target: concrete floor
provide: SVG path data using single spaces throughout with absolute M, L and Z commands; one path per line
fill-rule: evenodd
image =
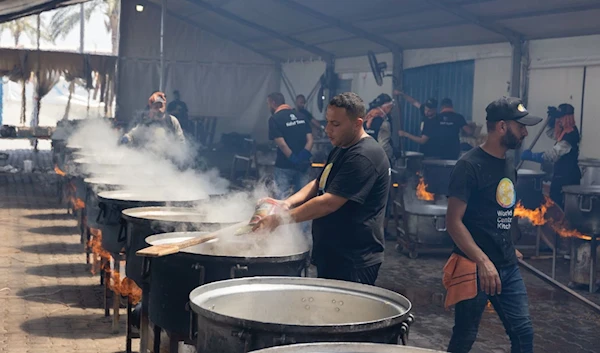
M 76 223 L 58 203 L 56 195 L 57 176 L 48 172 L 52 167 L 49 152 L 41 151 L 34 157 L 39 173 L 0 175 L 0 280 L 0 352 L 99 352 L 108 353 L 123 352 L 125 347 L 124 316 L 121 317 L 121 334 L 111 334 L 111 319 L 103 317 L 102 290 L 98 278 L 90 274 L 76 228 Z M 444 291 L 441 280 L 442 269 L 448 254 L 431 255 L 423 254 L 413 260 L 396 252 L 393 241 L 389 241 L 386 251 L 386 259 L 379 276 L 378 285 L 398 292 L 408 297 L 414 305 L 413 312 L 417 319 L 411 330 L 409 345 L 433 349 L 444 350 L 450 337 L 453 321 L 453 312 L 443 309 Z M 535 333 L 535 352 L 600 352 L 600 316 L 570 297 L 529 274 L 523 272 L 530 297 L 531 312 Z M 478 339 L 472 353 L 509 352 L 509 341 L 496 314 L 490 309 L 484 314 Z M 29 150 L 11 151 L 11 163 L 18 166 L 24 158 L 32 158 Z M 563 279 L 569 263 L 559 261 L 559 270 Z M 600 294 L 596 293 L 589 297 L 600 302 Z M 139 347 L 139 340 L 134 340 L 134 351 Z M 547 261 L 539 264 L 546 267 Z

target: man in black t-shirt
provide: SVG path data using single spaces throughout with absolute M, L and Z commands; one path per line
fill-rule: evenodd
M 289 215 L 292 222 L 301 222 L 313 220 L 313 260 L 317 267 L 319 277 L 357 282 L 371 285 L 375 283 L 383 259 L 384 243 L 384 233 L 383 224 L 390 183 L 391 168 L 387 157 L 381 146 L 364 131 L 363 125 L 366 112 L 364 102 L 355 93 L 344 93 L 334 97 L 330 102 L 326 114 L 327 120 L 326 131 L 330 140 L 335 147 L 330 154 L 325 167 L 318 178 L 309 183 L 297 193 L 281 203 L 291 210 Z M 284 216 L 275 215 L 264 218 L 255 229 L 274 229 L 284 222 Z
M 321 126 L 320 122 L 316 119 L 314 117 L 305 107 L 306 105 L 306 99 L 304 95 L 301 94 L 296 97 L 295 103 L 296 105 L 296 110 L 307 118 L 313 128 L 317 129 L 318 130 L 316 131 L 321 130 Z
M 466 153 L 456 164 L 451 176 L 448 194 L 448 203 L 446 219 L 448 231 L 455 244 L 454 253 L 448 263 L 453 260 L 467 263 L 466 267 L 473 266 L 477 280 L 472 280 L 472 289 L 459 294 L 455 310 L 455 324 L 447 352 L 468 352 L 476 339 L 479 323 L 488 300 L 491 302 L 503 323 L 511 341 L 511 352 L 533 353 L 533 330 L 529 314 L 527 292 L 518 267 L 518 254 L 511 240 L 511 229 L 514 207 L 517 200 L 515 189 L 517 175 L 514 166 L 505 159 L 506 150 L 518 149 L 527 134 L 527 127 L 538 123 L 543 119 L 529 116 L 520 99 L 504 97 L 493 102 L 486 108 L 488 137 L 484 144 Z M 468 276 L 455 268 L 451 276 L 457 286 L 463 284 L 459 280 Z M 454 288 L 447 286 L 449 298 Z M 456 298 L 456 291 L 451 295 Z
M 179 90 L 173 91 L 174 100 L 169 103 L 167 107 L 167 112 L 172 115 L 176 117 L 179 121 L 181 125 L 183 130 L 188 134 L 192 132 L 191 122 L 189 121 L 188 110 L 187 104 L 181 100 L 181 96 Z
M 278 198 L 288 197 L 290 188 L 292 188 L 294 193 L 300 190 L 308 181 L 308 170 L 310 166 L 311 151 L 313 143 L 313 138 L 308 118 L 294 111 L 291 106 L 285 104 L 285 100 L 282 94 L 277 92 L 269 95 L 267 99 L 267 103 L 272 114 L 268 123 L 269 139 L 274 141 L 278 148 L 274 173 L 274 181 L 278 189 Z

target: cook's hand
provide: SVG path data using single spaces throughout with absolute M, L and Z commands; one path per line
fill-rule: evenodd
M 274 214 L 276 215 L 270 215 L 266 217 L 261 220 L 253 227 L 253 231 L 268 231 L 270 232 L 274 230 L 278 227 L 283 223 L 283 221 L 280 215 Z
M 523 259 L 523 255 L 519 250 L 515 249 L 516 255 L 519 260 L 522 260 Z
M 483 290 L 486 294 L 491 295 L 501 294 L 501 281 L 497 270 L 494 264 L 489 260 L 477 265 L 480 284 L 481 290 Z
M 398 90 L 394 90 L 393 93 L 393 95 L 398 96 L 403 96 L 404 93 L 403 92 Z
M 406 137 L 407 135 L 407 133 L 405 131 L 401 130 L 399 130 L 398 133 L 399 136 L 402 137 Z

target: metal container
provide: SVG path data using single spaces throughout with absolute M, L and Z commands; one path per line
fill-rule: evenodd
M 235 236 L 224 241 L 214 241 L 185 249 L 176 254 L 152 259 L 150 274 L 149 318 L 154 324 L 174 334 L 186 337 L 195 336 L 196 328 L 190 329 L 189 295 L 192 290 L 203 284 L 229 279 L 252 276 L 302 276 L 309 263 L 309 244 L 286 242 L 283 247 L 267 249 L 258 244 L 259 250 L 255 252 L 254 239 L 242 236 Z M 203 233 L 170 233 L 154 235 L 146 238 L 146 242 L 151 245 L 165 244 L 185 240 Z M 271 240 L 278 241 L 276 234 Z
M 577 237 L 573 237 L 568 239 L 571 243 L 570 279 L 572 284 L 583 285 L 589 285 L 591 268 L 591 243 L 590 239 L 584 239 Z M 600 259 L 600 238 L 597 237 L 596 255 L 596 259 Z M 596 266 L 596 278 L 600 278 L 600 265 L 597 261 Z
M 543 186 L 543 177 L 546 176 L 544 172 L 525 169 L 519 169 L 517 173 L 518 175 L 516 186 L 516 192 L 518 200 L 520 200 L 524 207 L 528 209 L 535 209 L 544 203 Z
M 562 188 L 565 199 L 565 215 L 570 224 L 582 233 L 589 234 L 600 234 L 600 186 L 571 185 Z
M 343 281 L 308 278 L 255 277 L 217 282 L 198 287 L 189 294 L 190 304 L 197 317 L 198 334 L 196 347 L 198 353 L 243 353 L 259 349 L 295 343 L 330 342 L 364 342 L 396 344 L 400 342 L 412 321 L 410 301 L 400 294 L 378 287 Z
M 579 160 L 579 164 L 581 171 L 582 176 L 581 181 L 581 185 L 587 185 L 585 186 L 594 185 L 600 185 L 600 159 L 583 159 Z
M 418 247 L 422 245 L 443 248 L 452 248 L 453 242 L 446 228 L 446 213 L 447 205 L 423 204 L 414 204 L 416 205 L 406 206 L 403 213 L 403 220 L 398 229 L 399 233 L 399 244 L 409 251 L 409 257 L 415 259 L 418 255 Z
M 425 160 L 422 162 L 423 176 L 427 185 L 427 191 L 434 194 L 447 195 L 450 178 L 452 172 L 457 161 L 455 160 L 435 160 Z
M 401 155 L 397 157 L 394 165 L 394 169 L 398 172 L 398 178 L 403 181 L 409 178 L 417 175 L 422 169 L 422 164 L 424 156 L 423 153 L 410 151 L 403 151 Z
M 208 232 L 214 231 L 242 222 L 247 221 L 248 215 L 233 214 L 225 215 L 220 219 L 208 219 L 206 213 L 194 208 L 172 207 L 139 207 L 137 208 L 126 209 L 122 211 L 122 217 L 126 223 L 126 243 L 125 247 L 126 259 L 126 269 L 127 277 L 133 280 L 138 286 L 142 287 L 142 258 L 135 255 L 137 251 L 147 246 L 146 239 L 149 236 L 162 233 L 199 231 Z
M 313 343 L 309 344 L 304 344 L 290 345 L 270 348 L 252 352 L 255 353 L 432 353 L 436 352 L 440 353 L 443 351 L 436 351 L 427 349 L 405 346 L 365 343 Z
M 136 207 L 165 206 L 182 207 L 191 206 L 200 201 L 208 199 L 208 195 L 195 194 L 194 192 L 190 192 L 186 195 L 181 193 L 175 193 L 167 188 L 161 189 L 152 188 L 150 189 L 138 189 L 109 191 L 105 191 L 98 193 L 99 206 L 100 212 L 96 220 L 102 232 L 102 247 L 107 251 L 114 254 L 118 254 L 124 247 L 126 243 L 126 239 L 125 226 L 121 219 L 121 214 L 123 210 Z

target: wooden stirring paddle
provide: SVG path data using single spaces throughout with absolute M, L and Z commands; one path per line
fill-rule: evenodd
M 178 253 L 180 250 L 197 245 L 216 239 L 220 238 L 221 235 L 227 232 L 233 233 L 233 232 L 241 227 L 246 226 L 246 221 L 235 225 L 224 228 L 217 231 L 180 242 L 169 244 L 154 245 L 137 251 L 135 255 L 145 257 L 160 257 L 172 254 Z

